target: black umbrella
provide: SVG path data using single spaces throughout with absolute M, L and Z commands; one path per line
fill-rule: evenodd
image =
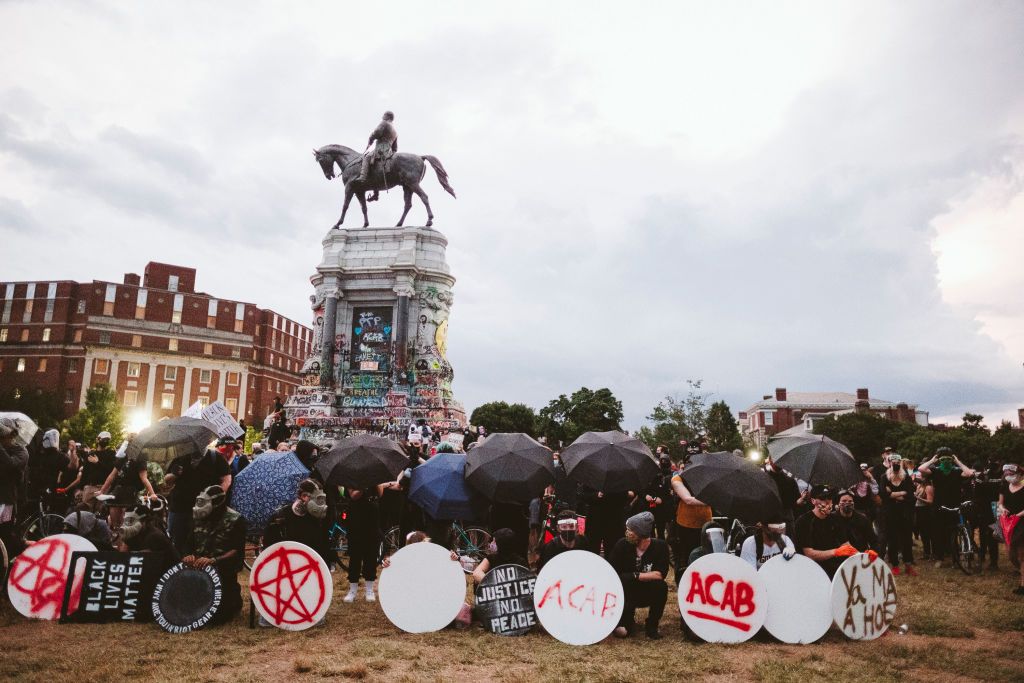
M 645 489 L 660 471 L 658 463 L 648 447 L 637 439 L 618 431 L 586 432 L 561 452 L 561 460 L 570 478 L 596 491 L 607 493 L 618 493 L 628 491 L 640 492 Z
M 797 477 L 811 484 L 827 484 L 837 487 L 851 486 L 861 481 L 863 477 L 858 464 L 852 454 L 846 446 L 825 436 L 795 436 L 776 439 L 768 444 L 768 450 L 774 462 Z
M 742 457 L 738 457 L 729 452 L 695 454 L 681 472 L 681 476 L 690 494 L 710 506 L 717 512 L 724 515 L 738 518 L 745 523 L 759 522 L 767 515 L 781 514 L 782 505 L 776 485 L 766 472 Z
M 553 483 L 555 479 L 555 469 L 551 451 L 528 435 L 521 433 L 497 433 L 489 436 L 467 454 L 466 481 L 492 502 L 525 504 L 534 498 L 541 496 L 545 487 Z
M 126 450 L 127 457 L 135 457 L 142 455 L 149 461 L 164 465 L 168 464 L 177 457 L 186 456 L 196 460 L 204 454 L 212 441 L 217 438 L 216 425 L 206 420 L 188 417 L 178 417 L 160 421 L 140 431 L 129 443 Z
M 315 467 L 327 485 L 342 486 L 363 490 L 394 479 L 408 465 L 408 456 L 397 443 L 386 438 L 365 434 L 361 434 L 341 440 L 325 455 L 318 460 Z

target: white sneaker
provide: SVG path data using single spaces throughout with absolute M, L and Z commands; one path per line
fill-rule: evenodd
M 351 585 L 349 591 L 343 599 L 343 602 L 348 603 L 353 603 L 357 595 L 358 585 Z
M 374 581 L 369 581 L 371 582 L 367 582 L 365 590 L 365 600 L 368 602 L 376 602 L 376 599 L 374 589 Z

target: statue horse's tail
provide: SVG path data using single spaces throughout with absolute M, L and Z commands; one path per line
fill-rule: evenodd
M 443 189 L 448 192 L 451 196 L 456 197 L 456 193 L 449 183 L 448 175 L 438 158 L 431 155 L 423 155 L 422 158 L 428 162 L 432 166 Z

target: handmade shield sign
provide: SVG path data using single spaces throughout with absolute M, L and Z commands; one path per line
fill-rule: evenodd
M 253 604 L 261 616 L 273 625 L 286 630 L 304 630 L 320 622 L 330 606 L 333 593 L 333 583 L 328 566 L 317 552 L 302 543 L 285 541 L 274 544 L 262 551 L 253 563 L 250 573 L 249 588 Z
M 548 633 L 562 642 L 573 645 L 588 645 L 596 643 L 607 637 L 617 625 L 624 607 L 624 593 L 621 581 L 609 563 L 596 554 L 578 550 L 571 550 L 558 555 L 545 565 L 536 580 L 534 591 L 534 603 L 538 619 Z
M 524 566 L 511 564 L 496 567 L 490 570 L 475 590 L 475 609 L 478 617 L 486 630 L 499 635 L 512 636 L 525 634 L 538 622 L 533 602 L 534 587 L 536 580 L 535 575 Z
M 29 546 L 15 560 L 11 567 L 8 582 L 8 593 L 11 603 L 18 612 L 29 618 L 53 620 L 60 618 L 66 592 L 69 592 L 69 613 L 78 608 L 85 567 L 70 571 L 72 554 L 78 551 L 96 551 L 95 545 L 82 537 L 71 534 L 58 534 L 44 538 Z
M 72 557 L 72 572 L 83 577 L 76 606 L 72 603 L 73 587 L 70 583 L 66 586 L 61 618 L 61 622 L 94 623 L 117 621 L 142 621 L 151 613 L 146 608 L 160 574 L 160 558 L 152 553 L 94 552 L 75 552 Z
M 764 586 L 768 603 L 764 626 L 771 635 L 784 643 L 803 644 L 815 642 L 827 632 L 833 622 L 830 606 L 831 583 L 826 573 L 818 563 L 802 555 L 796 555 L 789 561 L 777 554 L 762 566 L 758 574 Z
M 850 557 L 843 562 L 832 581 L 831 594 L 831 611 L 835 623 L 849 638 L 857 640 L 872 640 L 884 634 L 895 617 L 897 597 L 894 577 L 888 565 L 881 559 L 872 560 L 867 554 L 860 553 Z
M 681 578 L 678 594 L 679 608 L 684 621 L 696 635 L 707 642 L 734 643 L 744 642 L 753 636 L 763 625 L 767 611 L 767 599 L 763 584 L 756 570 L 745 561 L 729 553 L 710 553 L 699 558 L 688 566 Z
M 381 572 L 379 583 L 379 600 L 386 617 L 398 628 L 411 633 L 422 633 L 440 630 L 453 621 L 465 602 L 466 586 L 465 575 L 458 561 L 453 561 L 448 550 L 434 543 L 422 542 L 407 545 L 390 557 L 390 565 Z
M 220 576 L 212 565 L 199 569 L 193 569 L 179 563 L 169 569 L 159 580 L 152 596 L 152 612 L 157 623 L 165 630 L 172 633 L 185 633 L 204 627 L 215 615 L 222 599 L 222 586 Z

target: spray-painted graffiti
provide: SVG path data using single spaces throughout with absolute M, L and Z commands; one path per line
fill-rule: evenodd
M 392 347 L 391 343 L 393 310 L 390 306 L 370 309 L 357 309 L 353 315 L 352 336 L 352 352 L 350 356 L 350 370 L 389 372 L 391 367 Z

